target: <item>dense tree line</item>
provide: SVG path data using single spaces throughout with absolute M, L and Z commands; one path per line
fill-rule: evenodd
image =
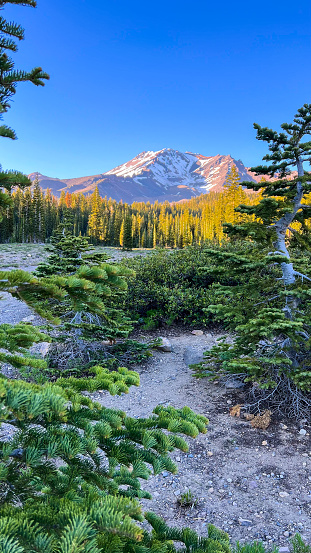
M 252 205 L 259 200 L 256 194 L 247 192 L 240 186 L 238 174 L 234 166 L 227 179 L 223 192 L 213 192 L 185 201 L 175 203 L 163 202 L 147 203 L 135 202 L 131 205 L 100 197 L 97 187 L 92 195 L 62 193 L 59 199 L 52 195 L 50 190 L 43 192 L 37 180 L 31 189 L 19 190 L 12 193 L 12 203 L 7 209 L 3 220 L 0 224 L 0 242 L 42 242 L 49 241 L 53 231 L 62 222 L 65 211 L 70 210 L 73 218 L 75 235 L 89 236 L 92 243 L 126 248 L 139 247 L 151 248 L 157 246 L 181 248 L 194 243 L 201 243 L 206 240 L 221 242 L 224 236 L 223 223 L 237 223 L 243 219 L 243 215 L 233 210 L 240 204 Z

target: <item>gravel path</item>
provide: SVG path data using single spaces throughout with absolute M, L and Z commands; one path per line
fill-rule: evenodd
M 166 472 L 151 478 L 149 482 L 142 484 L 153 494 L 153 500 L 143 502 L 145 510 L 153 510 L 165 518 L 171 525 L 190 526 L 205 536 L 207 523 L 212 523 L 228 532 L 233 540 L 247 541 L 255 539 L 284 547 L 283 551 L 287 551 L 290 537 L 298 531 L 311 543 L 311 448 L 309 427 L 305 436 L 300 435 L 297 426 L 288 426 L 280 421 L 274 421 L 266 431 L 252 428 L 249 422 L 229 415 L 229 406 L 244 400 L 241 394 L 204 380 L 195 380 L 183 358 L 198 355 L 213 345 L 215 339 L 210 335 L 194 336 L 190 332 L 168 337 L 174 350 L 170 353 L 155 352 L 153 358 L 146 365 L 137 367 L 141 380 L 141 387 L 131 389 L 129 394 L 111 398 L 106 392 L 94 394 L 94 398 L 106 406 L 124 410 L 132 417 L 148 416 L 157 404 L 170 404 L 176 407 L 190 406 L 195 411 L 208 417 L 210 421 L 207 434 L 188 440 L 190 448 L 188 453 L 177 452 L 172 455 L 179 467 L 179 472 L 176 476 Z M 198 503 L 191 508 L 181 508 L 177 502 L 178 496 L 190 489 Z

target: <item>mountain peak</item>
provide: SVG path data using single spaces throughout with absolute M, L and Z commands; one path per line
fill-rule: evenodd
M 225 182 L 227 176 L 233 165 L 235 165 L 242 180 L 255 181 L 254 176 L 243 164 L 240 160 L 236 161 L 232 156 L 228 155 L 205 156 L 201 154 L 189 152 L 182 152 L 169 148 L 164 148 L 157 151 L 145 151 L 140 153 L 132 159 L 102 174 L 93 176 L 74 179 L 51 179 L 38 173 L 32 173 L 29 177 L 33 180 L 38 176 L 42 188 L 51 188 L 54 195 L 60 195 L 61 191 L 89 193 L 98 185 L 100 195 L 110 197 L 118 201 L 122 200 L 128 203 L 132 203 L 136 201 L 177 201 L 190 198 L 212 190 L 221 190 Z

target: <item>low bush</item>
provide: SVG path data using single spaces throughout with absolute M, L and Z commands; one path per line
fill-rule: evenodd
M 130 316 L 147 329 L 155 328 L 175 323 L 191 325 L 202 324 L 206 325 L 213 322 L 213 315 L 205 311 L 213 301 L 214 292 L 212 286 L 214 282 L 230 285 L 232 280 L 228 274 L 220 273 L 217 268 L 217 260 L 214 260 L 210 254 L 210 246 L 206 244 L 200 246 L 196 245 L 177 251 L 158 250 L 144 258 L 136 258 L 122 262 L 135 271 L 135 276 L 129 277 L 128 282 L 128 290 L 122 299 L 124 308 Z M 230 243 L 222 248 L 231 252 L 236 247 Z

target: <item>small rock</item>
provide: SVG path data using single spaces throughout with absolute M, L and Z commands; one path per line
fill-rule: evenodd
M 46 357 L 48 355 L 51 345 L 49 342 L 42 342 L 40 345 L 40 353 L 42 357 Z
M 245 387 L 245 385 L 241 380 L 235 379 L 230 379 L 225 382 L 225 387 L 229 389 L 241 389 Z
M 308 433 L 307 432 L 306 430 L 302 428 L 299 432 L 300 435 L 304 436 Z
M 192 334 L 197 336 L 201 336 L 205 333 L 201 330 L 194 330 L 190 332 L 192 333 Z
M 289 547 L 283 546 L 284 547 L 279 547 L 279 553 L 289 553 L 290 549 L 289 551 Z
M 171 352 L 172 350 L 172 346 L 170 342 L 167 338 L 163 337 L 160 337 L 161 342 L 157 347 L 157 349 L 163 352 Z
M 207 456 L 211 456 L 209 457 L 213 456 L 213 452 L 212 451 L 208 451 L 207 454 Z
M 252 526 L 253 524 L 253 522 L 249 520 L 245 519 L 243 519 L 239 518 L 239 524 L 242 526 Z
M 256 481 L 250 481 L 249 484 L 250 489 L 254 489 L 258 487 L 258 485 Z
M 285 497 L 289 496 L 289 493 L 285 491 L 281 491 L 283 492 L 279 492 L 279 496 L 281 497 Z
M 163 471 L 162 474 L 163 477 L 168 477 L 169 476 L 169 472 L 165 471 Z
M 283 430 L 289 429 L 287 428 L 289 427 L 285 424 L 281 423 L 280 425 Z M 284 548 L 287 549 L 289 548 Z
M 262 444 L 263 446 L 267 446 L 268 444 L 268 443 L 265 439 L 263 442 L 262 440 Z
M 31 316 L 28 316 L 22 319 L 22 322 L 30 322 L 34 321 L 35 317 L 34 315 L 29 315 Z
M 282 534 L 286 537 L 290 537 L 288 536 L 290 535 L 288 531 L 286 531 Z
M 189 346 L 185 348 L 183 356 L 184 363 L 187 365 L 196 364 L 201 363 L 203 360 L 203 352 L 204 350 L 201 351 L 191 346 Z

